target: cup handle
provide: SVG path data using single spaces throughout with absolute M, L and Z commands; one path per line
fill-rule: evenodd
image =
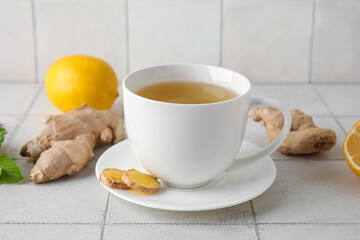
M 244 157 L 234 160 L 234 163 L 225 171 L 231 171 L 236 170 L 249 163 L 262 158 L 263 157 L 269 155 L 277 149 L 283 142 L 286 138 L 291 126 L 291 115 L 290 111 L 283 106 L 277 101 L 273 99 L 265 98 L 253 98 L 250 103 L 249 109 L 256 108 L 264 106 L 269 106 L 277 109 L 283 113 L 284 119 L 284 125 L 280 133 L 270 144 L 254 153 Z

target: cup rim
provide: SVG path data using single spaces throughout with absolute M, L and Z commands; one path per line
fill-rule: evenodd
M 173 63 L 175 64 L 160 64 L 154 65 L 136 70 L 129 73 L 123 78 L 122 85 L 123 91 L 126 91 L 125 90 L 131 95 L 146 101 L 161 104 L 176 106 L 196 107 L 203 106 L 207 106 L 228 103 L 239 100 L 249 93 L 251 89 L 251 83 L 248 78 L 241 74 L 232 70 L 225 68 L 217 66 L 210 65 L 204 64 L 179 63 L 178 63 Z M 141 71 L 153 68 L 162 67 L 171 67 L 174 66 L 193 66 L 206 67 L 222 69 L 229 71 L 242 77 L 248 82 L 249 86 L 249 87 L 246 92 L 242 94 L 228 100 L 210 103 L 191 104 L 177 103 L 165 102 L 151 99 L 144 97 L 141 96 L 132 91 L 126 86 L 126 82 L 131 75 Z

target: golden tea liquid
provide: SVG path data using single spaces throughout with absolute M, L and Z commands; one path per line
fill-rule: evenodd
M 198 104 L 211 103 L 229 100 L 238 96 L 235 92 L 227 88 L 218 85 L 202 82 L 178 81 L 171 81 L 167 82 L 163 82 L 150 85 L 145 87 L 141 89 L 136 92 L 140 96 L 154 100 L 165 102 L 173 103 L 190 104 Z

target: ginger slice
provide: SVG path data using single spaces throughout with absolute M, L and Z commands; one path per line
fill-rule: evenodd
M 148 174 L 143 173 L 138 171 L 134 169 L 130 169 L 125 172 L 121 179 L 122 179 L 125 184 L 132 188 L 141 192 L 150 193 L 154 193 L 159 191 L 161 183 L 154 177 Z
M 103 170 L 99 178 L 99 181 L 106 186 L 113 189 L 120 189 L 125 190 L 130 189 L 121 179 L 121 178 L 125 172 L 125 171 L 113 168 L 106 168 L 108 169 L 103 169 Z

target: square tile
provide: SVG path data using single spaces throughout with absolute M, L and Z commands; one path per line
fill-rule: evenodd
M 190 63 L 199 63 L 215 65 L 219 65 L 220 45 L 220 17 L 221 5 L 220 0 L 200 0 L 196 1 L 188 0 L 179 1 L 175 0 L 168 1 L 158 0 L 149 1 L 145 0 L 132 0 L 128 1 L 129 11 L 129 61 L 130 71 L 156 64 L 189 62 Z
M 360 186 L 359 178 L 353 173 L 345 161 L 295 161 L 276 161 L 277 171 L 277 177 L 272 187 L 260 196 L 253 200 L 254 207 L 258 222 L 260 223 L 359 223 L 360 209 L 358 205 L 360 198 L 360 193 L 358 190 Z
M 269 85 L 255 84 L 252 86 L 251 95 L 254 97 L 264 97 L 271 98 L 275 99 L 279 101 L 291 110 L 294 109 L 298 109 L 312 116 L 329 116 L 330 114 L 326 107 L 323 103 L 321 99 L 316 92 L 312 85 L 297 85 L 299 84 L 287 85 L 283 84 Z
M 319 93 L 326 103 L 332 113 L 337 116 L 358 116 L 360 113 L 360 105 L 358 104 L 360 101 L 360 85 L 350 84 L 345 85 L 337 84 L 329 84 L 325 85 L 317 85 L 315 86 Z
M 358 225 L 260 225 L 259 228 L 260 229 L 259 234 L 262 240 L 269 240 L 273 239 L 282 240 L 289 239 L 289 235 L 290 236 L 296 237 L 297 240 L 318 240 L 341 239 L 360 239 L 360 232 L 359 230 L 360 224 Z
M 11 136 L 15 128 L 19 122 L 21 118 L 20 116 L 0 116 L 0 127 L 4 128 L 7 132 L 6 136 L 5 134 L 5 139 L 3 143 L 2 142 L 2 146 L 0 149 L 1 149 L 8 143 Z M 3 150 L 0 150 L 0 152 L 3 152 Z
M 360 20 L 360 2 L 356 0 L 339 1 L 335 0 L 318 0 L 316 3 L 316 8 L 313 45 L 312 68 L 311 78 L 313 83 L 320 83 L 335 82 L 339 83 L 350 82 L 360 82 L 360 70 L 359 66 L 360 58 L 360 30 L 359 26 Z
M 1 185 L 0 192 L 1 211 L 0 222 L 11 223 L 102 223 L 107 200 L 108 192 L 102 188 L 95 176 L 94 172 L 96 161 L 89 162 L 80 172 L 73 176 L 66 176 L 48 183 L 36 184 L 31 183 L 29 177 L 29 173 L 33 166 L 33 162 L 26 160 L 14 160 L 19 166 L 24 178 L 19 184 L 5 184 Z
M 69 1 L 53 0 L 35 0 L 36 25 L 37 29 L 37 39 L 38 69 L 40 82 L 44 80 L 48 68 L 59 58 L 69 55 L 79 54 L 90 55 L 101 58 L 110 64 L 118 75 L 119 82 L 126 73 L 126 41 L 125 8 L 125 1 L 110 0 L 106 1 L 84 0 Z
M 1 84 L 0 89 L 1 87 L 0 102 L 0 115 L 20 115 L 25 113 L 39 89 L 41 85 L 37 84 Z
M 346 132 L 347 134 L 357 122 L 360 121 L 360 115 L 357 117 L 339 117 L 338 120 L 342 127 Z
M 2 225 L 0 223 L 0 231 L 3 235 L 2 240 L 9 239 L 7 240 L 18 239 L 34 240 L 43 239 L 61 240 L 65 239 L 69 240 L 88 239 L 100 239 L 101 233 L 101 225 L 63 225 L 59 224 L 55 225 L 37 224 L 20 224 L 8 225 L 10 224 Z
M 195 211 L 191 212 L 171 211 L 154 209 L 136 205 L 120 199 L 112 195 L 111 196 L 108 211 L 108 223 L 163 223 L 186 224 L 198 223 L 213 224 L 244 224 L 253 223 L 249 202 L 227 208 L 208 211 Z
M 164 225 L 148 224 L 144 225 L 140 224 L 134 225 L 111 225 L 106 226 L 104 240 L 113 239 L 118 239 L 120 235 L 123 239 L 177 239 L 181 240 L 186 239 L 192 239 L 207 240 L 212 239 L 216 240 L 223 239 L 234 239 L 241 240 L 239 239 L 253 240 L 257 239 L 255 233 L 254 226 L 232 225 Z
M 0 71 L 0 81 L 36 81 L 35 70 L 34 45 L 34 34 L 31 1 L 24 0 L 20 1 L 8 0 L 2 0 L 0 4 L 0 62 L 1 66 Z
M 328 160 L 332 159 L 335 160 L 339 160 L 344 159 L 344 156 L 342 150 L 342 144 L 345 137 L 344 131 L 341 128 L 337 123 L 335 119 L 331 117 L 314 117 L 313 119 L 316 126 L 323 128 L 329 128 L 333 130 L 336 134 L 337 136 L 337 141 L 335 146 L 330 150 L 326 152 L 314 154 L 306 155 L 284 155 L 277 151 L 270 156 L 274 159 L 297 159 L 310 160 L 314 159 L 321 160 Z
M 63 112 L 58 109 L 52 104 L 47 96 L 45 89 L 45 87 L 42 87 L 42 88 L 38 94 L 33 104 L 29 110 L 28 115 L 47 115 L 60 114 Z
M 223 47 L 222 62 L 224 67 L 230 68 L 243 74 L 252 81 L 257 82 L 298 82 L 307 83 L 309 76 L 309 54 L 311 30 L 312 8 L 312 1 L 308 0 L 295 0 L 291 1 L 283 0 L 276 1 L 258 0 L 224 0 L 223 39 L 222 37 Z

